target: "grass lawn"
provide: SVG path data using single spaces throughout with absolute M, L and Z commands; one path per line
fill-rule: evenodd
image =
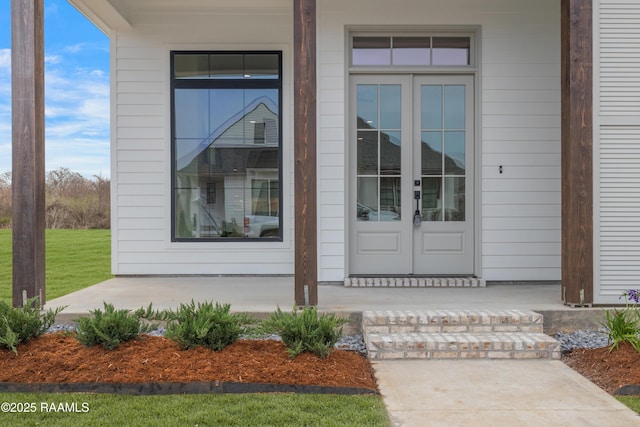
M 21 394 L 5 393 L 0 396 L 0 401 L 14 403 L 17 409 L 21 408 L 18 403 L 32 405 L 28 408 L 36 411 L 32 413 L 0 413 L 3 424 L 14 427 L 40 425 L 109 426 L 115 425 L 138 426 L 293 426 L 389 426 L 390 424 L 382 399 L 377 396 L 359 396 L 272 394 L 181 395 L 159 396 L 134 396 L 79 394 Z M 75 412 L 66 413 L 50 411 L 59 408 L 60 403 L 74 409 L 71 405 L 75 404 Z
M 640 414 L 640 396 L 620 396 L 615 398 L 619 399 L 618 400 L 639 414 Z
M 111 278 L 110 258 L 111 254 L 110 238 L 111 230 L 88 230 L 84 229 L 70 230 L 46 230 L 46 299 L 50 300 Z M 11 304 L 12 282 L 12 235 L 11 230 L 1 229 L 0 234 L 0 300 Z

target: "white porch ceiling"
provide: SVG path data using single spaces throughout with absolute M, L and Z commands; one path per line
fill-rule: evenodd
M 148 0 L 67 0 L 103 31 L 108 34 L 113 31 L 128 31 L 132 29 L 140 16 L 175 14 L 240 13 L 248 11 L 262 13 L 279 13 L 293 9 L 293 0 Z

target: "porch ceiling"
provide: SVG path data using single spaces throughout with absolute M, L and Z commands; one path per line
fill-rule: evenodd
M 254 13 L 261 13 L 279 11 L 293 11 L 293 4 L 292 0 L 235 0 L 229 1 L 215 0 L 87 0 L 67 0 L 103 31 L 108 34 L 112 31 L 128 31 L 136 25 L 137 17 L 152 14 L 191 14 L 214 13 L 230 13 L 250 11 Z

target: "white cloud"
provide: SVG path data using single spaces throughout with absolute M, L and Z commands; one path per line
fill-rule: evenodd
M 44 60 L 45 64 L 58 64 L 62 62 L 62 57 L 59 55 L 47 55 L 49 56 L 45 56 Z
M 11 66 L 11 49 L 0 49 L 0 71 L 3 70 L 10 70 Z
M 10 170 L 11 166 L 11 83 L 10 77 L 11 61 L 11 49 L 0 49 L 0 173 Z
M 78 43 L 78 44 L 66 46 L 63 50 L 64 52 L 73 53 L 75 53 L 74 54 L 79 52 L 83 49 L 85 45 L 82 43 Z
M 99 175 L 103 177 L 109 177 L 110 173 L 109 146 L 110 114 L 109 95 L 110 91 L 108 73 L 101 70 L 91 69 L 63 69 L 59 64 L 65 62 L 63 57 L 49 56 L 60 60 L 48 61 L 45 76 L 45 158 L 47 170 L 53 170 L 63 166 L 87 176 Z M 11 83 L 8 73 L 4 77 L 0 68 L 0 172 L 11 170 L 11 106 L 10 89 Z M 5 56 L 10 57 L 10 51 L 3 48 L 0 52 L 0 67 Z
M 45 131 L 47 150 L 47 169 L 51 170 L 63 166 L 85 175 L 94 175 L 109 176 L 109 131 L 110 127 L 109 80 L 106 73 L 95 73 L 95 70 L 79 69 L 70 74 L 55 68 L 45 75 L 45 97 L 47 124 Z
M 90 73 L 91 76 L 97 78 L 102 78 L 106 77 L 106 73 L 102 70 L 92 70 Z
M 84 34 L 66 34 L 64 38 L 50 32 L 45 34 L 46 39 L 45 52 L 45 158 L 47 170 L 67 167 L 88 176 L 99 174 L 109 176 L 110 127 L 109 118 L 109 72 L 108 63 L 109 41 L 103 37 L 88 37 Z M 11 46 L 0 45 L 0 173 L 11 170 L 12 121 L 11 112 Z M 64 19 L 59 28 L 64 28 L 69 15 L 62 16 L 62 0 L 47 0 L 45 6 L 46 22 L 53 23 L 57 20 Z M 67 40 L 67 46 L 55 45 L 61 40 Z
M 45 17 L 59 13 L 58 12 L 59 8 L 57 3 L 53 3 L 47 2 L 47 3 L 44 8 Z
M 88 177 L 96 175 L 104 177 L 110 177 L 110 165 L 109 154 L 110 141 L 106 139 L 75 138 L 72 142 L 65 138 L 67 137 L 47 136 L 46 141 L 46 171 L 58 169 L 60 167 L 68 167 L 72 170 Z M 68 165 L 74 165 L 70 168 Z

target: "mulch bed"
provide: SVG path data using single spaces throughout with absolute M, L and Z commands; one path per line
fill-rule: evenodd
M 640 384 L 640 353 L 635 350 L 630 344 L 622 342 L 617 350 L 609 351 L 609 347 L 594 349 L 576 349 L 563 356 L 563 361 L 570 367 L 581 374 L 595 384 L 609 393 L 613 394 L 623 386 Z
M 296 390 L 296 386 L 315 386 L 333 388 L 378 391 L 370 361 L 356 352 L 335 349 L 325 360 L 307 352 L 291 360 L 282 342 L 270 340 L 241 340 L 217 352 L 201 347 L 183 351 L 175 342 L 163 337 L 144 336 L 140 339 L 124 343 L 114 350 L 106 350 L 99 346 L 86 348 L 73 337 L 62 334 L 44 335 L 18 347 L 18 354 L 8 351 L 0 351 L 0 383 L 13 384 L 152 384 L 151 387 L 166 389 L 170 383 L 180 384 L 189 383 L 212 383 L 208 392 L 222 391 L 225 383 L 230 391 L 237 384 L 262 384 L 266 391 Z M 272 385 L 287 386 L 278 388 Z

